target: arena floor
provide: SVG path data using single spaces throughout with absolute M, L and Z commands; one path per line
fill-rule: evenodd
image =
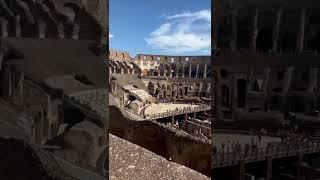
M 167 110 L 173 111 L 177 109 L 176 108 L 192 107 L 190 108 L 198 107 L 198 105 L 184 104 L 177 104 L 165 103 L 161 103 L 159 104 L 153 104 L 147 107 L 146 108 L 144 112 L 145 115 L 149 115 L 163 113 L 167 112 Z

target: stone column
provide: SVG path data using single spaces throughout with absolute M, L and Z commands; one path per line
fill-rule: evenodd
M 232 34 L 232 38 L 230 42 L 230 47 L 232 51 L 236 50 L 237 48 L 237 10 L 232 10 L 231 17 L 231 22 L 232 28 L 231 26 Z
M 283 12 L 280 8 L 277 12 L 276 16 L 276 20 L 274 29 L 273 40 L 272 51 L 275 52 L 277 51 L 278 45 L 279 34 L 280 28 L 281 19 L 282 13 Z
M 176 64 L 175 75 L 176 79 L 177 78 L 179 77 L 178 73 L 179 75 L 179 68 L 178 64 Z
M 309 80 L 308 90 L 307 88 L 308 93 L 312 93 L 313 92 L 317 82 L 317 78 L 318 70 L 317 68 L 312 68 L 311 70 L 310 68 L 309 76 L 310 82 Z
M 258 18 L 259 12 L 257 8 L 255 11 L 255 13 L 253 19 L 253 29 L 251 39 L 251 47 L 253 52 L 256 52 L 256 42 L 258 34 Z
M 174 117 L 175 116 L 171 116 L 171 122 L 173 126 L 174 124 L 174 120 L 175 122 Z
M 8 21 L 5 19 L 0 17 L 0 21 L 2 34 L 1 37 L 3 38 L 8 37 Z
M 21 18 L 20 20 L 20 15 L 17 15 L 15 21 L 15 25 L 16 37 L 21 37 L 21 26 L 20 22 Z
M 39 39 L 44 39 L 45 38 L 45 34 L 46 24 L 44 21 L 40 20 L 37 24 L 38 24 L 38 33 Z
M 187 113 L 185 113 L 184 116 L 184 120 L 182 128 L 186 130 L 187 128 L 187 121 L 186 123 L 187 119 L 187 116 L 188 118 Z
M 290 67 L 288 68 L 287 68 L 284 80 L 285 82 L 283 84 L 283 88 L 281 100 L 281 107 L 280 111 L 283 112 L 285 112 L 286 102 L 287 98 L 286 97 L 290 87 L 292 76 L 292 74 L 294 70 L 294 68 Z
M 219 68 L 216 68 L 218 69 L 214 72 L 215 74 L 214 88 L 213 89 L 215 90 L 214 97 L 213 99 L 217 99 L 215 101 L 215 106 L 216 116 L 218 121 L 223 121 L 223 113 L 221 108 L 222 98 L 221 100 L 222 93 L 221 95 L 220 78 L 220 73 L 217 72 L 219 72 Z
M 239 170 L 239 180 L 245 180 L 245 163 L 242 159 L 242 161 L 240 161 L 240 164 L 239 167 L 240 165 Z
M 23 88 L 24 76 L 24 72 L 21 72 L 20 74 L 19 85 L 18 83 L 19 89 L 19 95 L 20 97 L 19 98 L 19 102 L 21 106 L 23 103 Z
M 248 73 L 247 79 L 246 90 L 245 106 L 245 108 L 247 112 L 249 111 L 248 96 L 250 89 L 252 81 L 253 73 L 254 73 L 254 69 L 251 68 Z
M 201 96 L 200 93 L 202 90 L 203 86 L 203 82 L 200 82 L 199 91 L 199 96 Z
M 204 68 L 204 72 L 203 77 L 204 79 L 207 78 L 207 64 L 205 64 Z
M 51 100 L 50 95 L 47 95 L 47 99 L 46 116 L 45 115 L 44 119 L 47 123 L 46 122 L 47 127 L 45 129 L 49 130 L 46 132 L 44 133 L 46 133 L 46 137 L 47 139 L 51 138 L 51 128 L 50 128 L 52 117 L 52 111 Z
M 58 36 L 60 39 L 64 39 L 64 35 L 65 37 L 64 33 L 65 35 L 64 30 L 64 26 L 62 22 L 59 22 L 57 26 L 58 32 Z
M 182 74 L 183 79 L 185 76 L 185 64 L 182 64 L 182 69 L 183 67 Z
M 297 52 L 302 52 L 304 47 L 304 34 L 305 30 L 306 14 L 306 8 L 303 8 L 300 13 L 299 20 L 299 27 L 298 34 L 297 38 L 296 47 Z
M 303 178 L 304 180 L 302 171 L 303 165 L 303 158 L 304 154 L 301 152 L 300 151 L 297 155 L 298 160 L 297 165 L 298 163 L 297 170 L 297 180 L 302 180 Z
M 189 78 L 191 78 L 192 66 L 192 64 L 190 64 L 189 67 Z
M 7 70 L 8 74 L 8 96 L 10 97 L 12 94 L 12 75 L 10 70 Z
M 264 96 L 265 108 L 265 112 L 268 112 L 269 110 L 269 100 L 270 90 L 269 92 L 270 88 L 269 83 L 271 70 L 270 68 L 266 68 L 264 71 L 266 72 L 264 72 L 265 74 L 265 81 L 263 87 L 264 85 L 263 89 L 264 87 Z
M 73 26 L 72 37 L 72 38 L 77 40 L 78 39 L 79 39 L 80 26 L 79 25 L 75 23 Z
M 267 176 L 266 180 L 272 180 L 272 157 L 268 156 L 270 157 L 267 157 Z
M 197 64 L 196 73 L 196 77 L 194 78 L 198 78 L 199 76 L 199 64 Z
M 233 76 L 232 95 L 232 107 L 231 105 L 232 109 L 232 119 L 235 119 L 236 110 L 238 106 L 238 93 L 237 84 L 237 80 L 235 76 Z

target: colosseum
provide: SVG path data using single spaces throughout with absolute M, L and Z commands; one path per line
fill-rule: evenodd
M 166 158 L 195 170 L 206 175 L 210 176 L 211 118 L 212 87 L 211 76 L 212 78 L 211 60 L 211 56 L 169 56 L 161 55 L 139 54 L 133 58 L 126 52 L 113 50 L 109 50 L 108 64 L 110 76 L 109 77 L 110 86 L 109 93 L 109 107 L 111 115 L 109 129 L 110 133 L 117 136 L 125 139 Z
M 108 167 L 107 162 L 108 158 L 107 107 L 107 96 L 105 64 L 101 55 L 105 54 L 107 38 L 107 6 L 106 1 L 56 0 L 33 1 L 15 0 L 0 0 L 0 112 L 0 160 L 0 179 L 24 179 L 28 180 L 43 179 L 75 179 L 106 179 Z M 96 69 L 93 73 L 89 67 Z
M 212 122 L 213 139 L 212 144 L 212 176 L 217 179 L 316 179 L 320 177 L 319 168 L 319 158 L 320 144 L 319 140 L 320 114 L 320 88 L 319 54 L 320 20 L 319 12 L 320 4 L 310 0 L 302 1 L 287 0 L 281 1 L 272 0 L 268 1 L 251 0 L 241 1 L 227 0 L 223 1 L 217 0 L 215 6 L 214 18 L 215 36 L 215 54 L 213 66 L 214 70 L 216 99 L 215 110 L 216 115 Z

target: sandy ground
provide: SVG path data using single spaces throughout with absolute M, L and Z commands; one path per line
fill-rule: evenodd
M 233 140 L 234 142 L 238 141 L 238 143 L 243 144 L 247 143 L 251 144 L 251 135 L 232 134 L 214 134 L 212 139 L 213 144 L 220 147 L 223 142 L 227 145 L 227 144 L 231 145 Z M 259 145 L 261 147 L 266 147 L 268 143 L 273 142 L 281 142 L 281 139 L 276 137 L 274 137 L 264 136 L 261 141 Z M 258 136 L 254 136 L 254 140 L 256 141 L 258 140 Z
M 166 103 L 162 103 L 160 104 L 153 104 L 147 107 L 146 108 L 144 112 L 144 114 L 149 114 L 147 115 L 162 113 L 167 112 L 167 110 L 173 111 L 177 109 L 175 108 L 193 107 L 191 108 L 198 107 L 198 105 L 182 104 L 174 104 Z

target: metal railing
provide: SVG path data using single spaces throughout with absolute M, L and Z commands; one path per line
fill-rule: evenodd
M 320 143 L 316 143 L 312 142 L 314 143 L 304 144 L 281 144 L 269 146 L 261 148 L 250 148 L 246 153 L 243 148 L 241 151 L 226 151 L 222 153 L 218 151 L 215 155 L 213 152 L 213 159 L 212 164 L 214 168 L 230 166 L 237 165 L 242 161 L 247 162 L 261 161 L 266 160 L 269 156 L 273 159 L 278 159 L 278 158 L 294 156 L 300 153 L 306 154 L 315 153 L 320 151 Z

